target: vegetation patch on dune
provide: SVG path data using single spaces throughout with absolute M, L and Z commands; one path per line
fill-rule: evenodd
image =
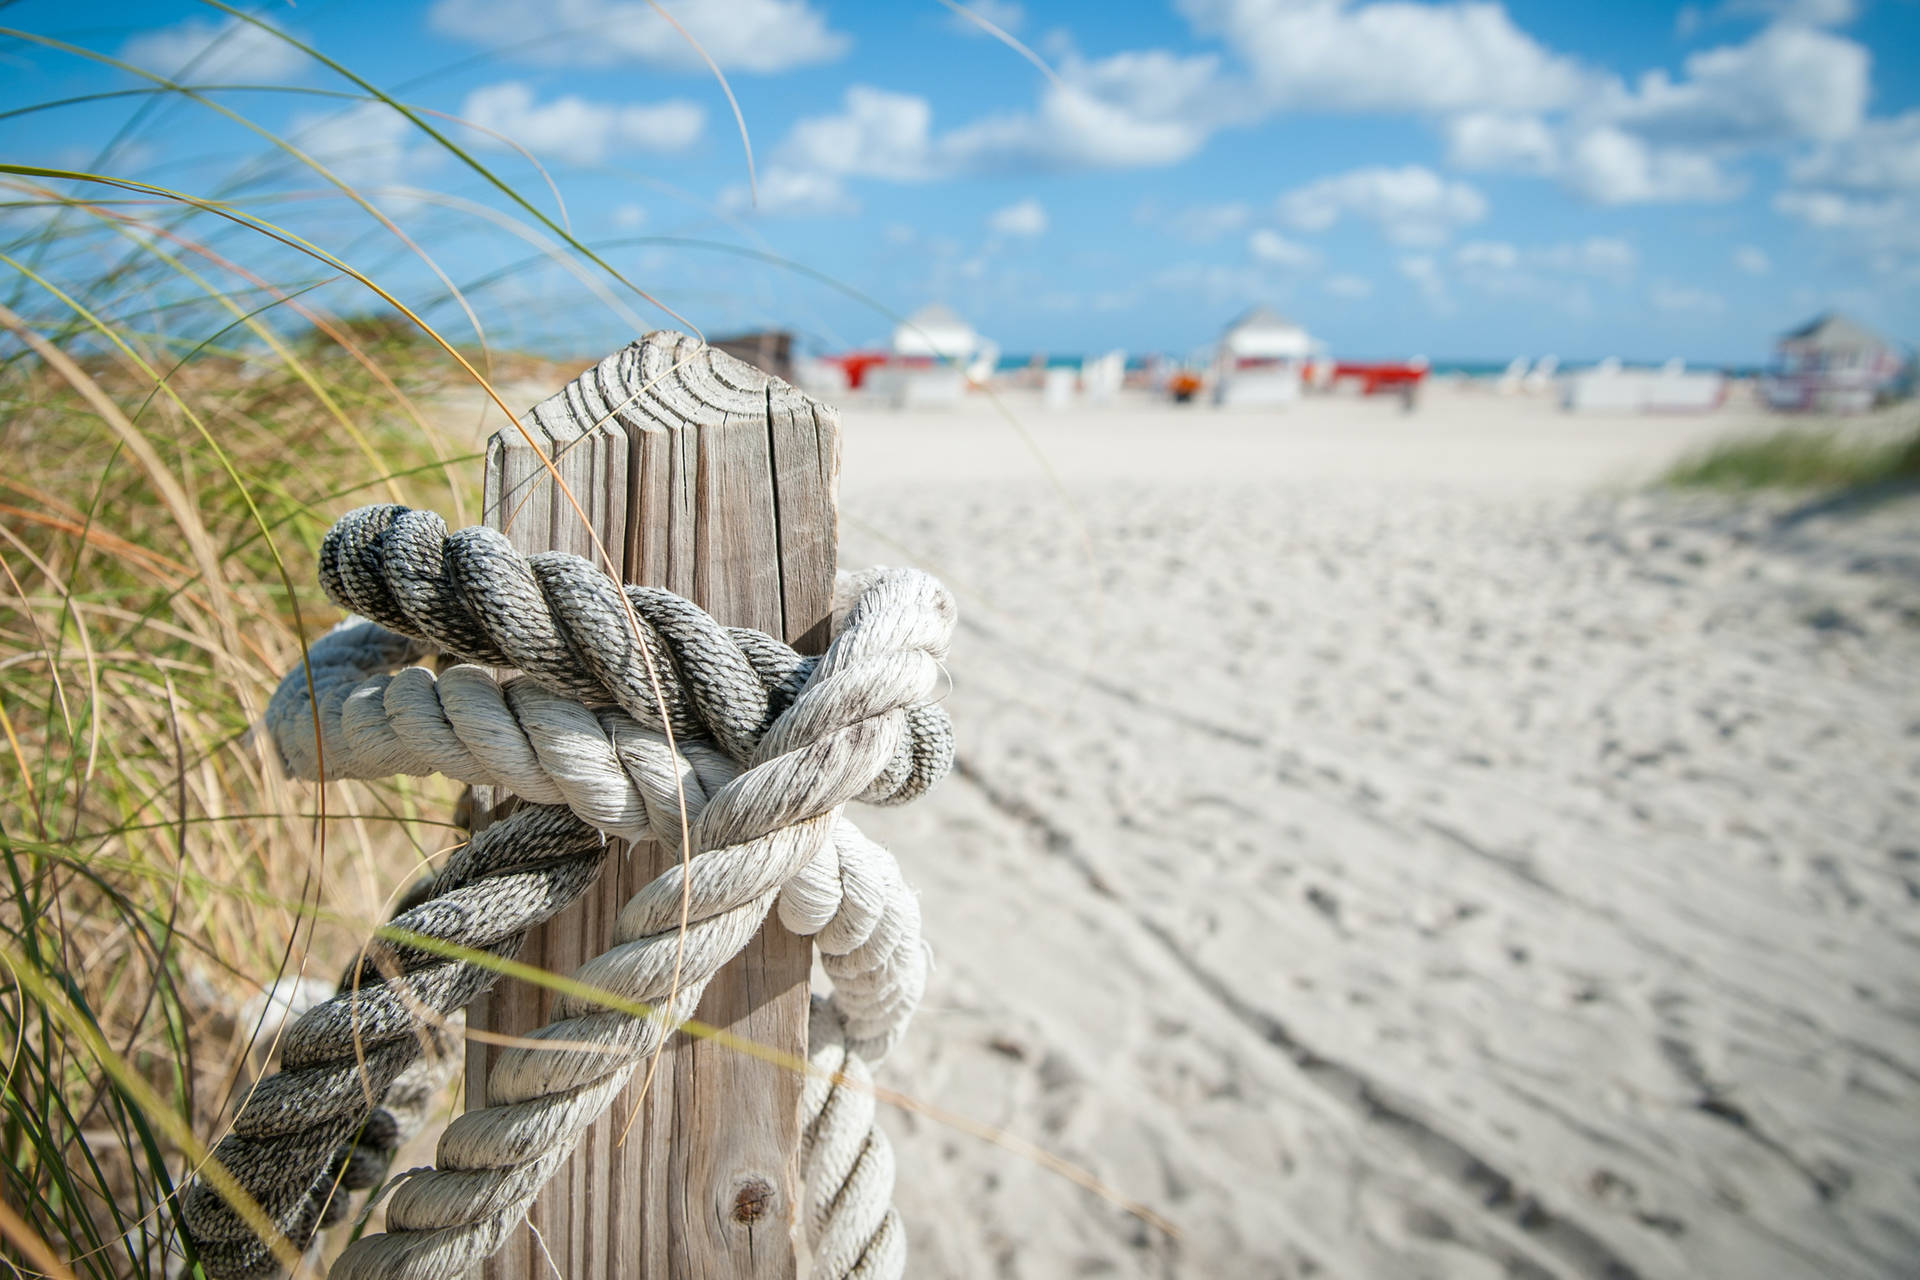
M 1782 489 L 1837 490 L 1878 486 L 1893 483 L 1920 483 L 1920 429 L 1895 438 L 1863 438 L 1857 433 L 1831 427 L 1785 429 L 1763 436 L 1723 441 L 1684 457 L 1664 474 L 1663 483 L 1675 487 L 1732 490 Z

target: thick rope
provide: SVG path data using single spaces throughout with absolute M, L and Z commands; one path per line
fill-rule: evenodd
M 492 984 L 492 971 L 415 948 L 372 943 L 340 994 L 295 1020 L 282 1042 L 280 1071 L 259 1082 L 213 1154 L 299 1251 L 304 1249 L 325 1212 L 341 1163 L 393 1082 L 433 1044 L 423 1028 L 439 1023 Z M 600 834 L 560 808 L 529 807 L 494 825 L 454 854 L 436 878 L 433 897 L 394 918 L 393 928 L 509 958 L 528 932 L 578 897 L 598 876 L 604 847 Z M 279 1269 L 268 1247 L 210 1184 L 197 1180 L 182 1199 L 182 1222 L 208 1272 L 219 1277 L 269 1276 Z
M 803 1085 L 801 1162 L 808 1188 L 807 1223 L 816 1274 L 865 1280 L 889 1280 L 904 1273 L 906 1246 L 905 1229 L 891 1203 L 895 1169 L 890 1143 L 876 1122 L 876 1104 L 869 1067 L 848 1044 L 840 1018 L 831 1004 L 816 999 L 811 1007 L 809 1042 L 810 1073 Z
M 924 575 L 896 573 L 871 583 L 791 707 L 771 726 L 743 773 L 714 794 L 693 824 L 694 857 L 685 869 L 688 927 L 680 932 L 683 869 L 674 867 L 637 893 L 618 916 L 614 948 L 575 971 L 574 979 L 655 1010 L 642 1018 L 563 994 L 556 1002 L 556 1020 L 527 1038 L 564 1043 L 565 1048 L 511 1047 L 498 1058 L 487 1085 L 495 1105 L 457 1117 L 441 1139 L 439 1169 L 417 1173 L 400 1184 L 387 1206 L 388 1235 L 362 1238 L 340 1258 L 336 1277 L 435 1277 L 454 1273 L 490 1255 L 519 1224 L 538 1189 L 671 1027 L 687 1018 L 713 974 L 752 937 L 786 881 L 832 845 L 839 806 L 868 788 L 893 757 L 908 728 L 907 709 L 935 697 L 954 616 L 950 598 Z
M 677 596 L 628 588 L 642 622 L 637 643 L 614 584 L 571 556 L 520 557 L 503 540 L 474 529 L 447 538 L 437 518 L 392 507 L 353 512 L 327 537 L 321 576 L 336 600 L 415 631 L 411 638 L 364 623 L 343 627 L 312 647 L 310 670 L 292 672 L 271 705 L 267 722 L 292 774 L 328 778 L 434 772 L 508 787 L 531 800 L 559 802 L 608 834 L 678 841 L 681 792 L 695 827 L 694 921 L 683 984 L 667 1024 L 687 1017 L 712 971 L 739 950 L 779 893 L 783 921 L 817 936 L 855 1049 L 877 1058 L 898 1038 L 925 982 L 917 905 L 890 856 L 836 816 L 850 794 L 891 802 L 919 793 L 951 762 L 951 726 L 930 699 L 952 620 L 951 600 L 921 575 L 892 573 L 858 582 L 835 649 L 817 663 L 758 633 L 721 627 Z M 404 1077 L 437 1021 L 490 982 L 489 972 L 392 946 L 358 969 L 360 991 L 337 997 L 294 1027 L 280 1074 L 248 1106 L 218 1154 L 299 1246 L 345 1201 L 326 1197 L 334 1185 L 365 1185 L 367 1138 L 385 1080 Z M 551 809 L 525 809 L 458 852 L 435 884 L 435 898 L 395 920 L 398 927 L 510 954 L 526 930 L 581 892 L 597 870 L 599 837 Z M 616 1061 L 597 1079 L 565 1082 L 581 1124 L 547 1124 L 548 1149 L 501 1175 L 528 1201 L 577 1135 L 662 1034 L 653 1020 L 624 1019 L 604 1039 Z M 204 1185 L 186 1196 L 186 1226 L 216 1276 L 268 1274 L 272 1258 Z M 671 872 L 628 904 L 623 996 L 658 1002 L 659 903 L 673 903 L 666 936 L 677 945 L 678 871 Z M 529 676 L 502 685 L 479 669 L 381 671 L 421 655 L 425 641 L 483 661 L 520 663 Z M 473 886 L 512 873 L 542 892 L 516 916 Z M 471 1261 L 495 1248 L 519 1210 L 464 1231 Z M 665 697 L 640 699 L 630 679 L 644 645 L 654 660 Z M 824 781 L 784 809 L 778 793 L 807 771 Z M 663 720 L 679 732 L 678 753 L 646 726 Z M 734 762 L 696 736 L 702 729 L 750 769 L 736 778 Z M 809 1202 L 847 1198 L 809 1183 Z M 466 892 L 452 916 L 434 910 Z M 398 1197 L 389 1222 L 408 1223 Z M 532 857 L 502 859 L 510 843 Z M 351 1043 L 342 1071 L 340 1028 Z M 587 644 L 594 657 L 566 661 Z M 419 610 L 442 610 L 429 626 Z
M 391 675 L 383 670 L 404 647 L 373 623 L 354 620 L 312 645 L 312 693 L 304 671 L 291 672 L 270 701 L 266 720 L 290 776 L 320 780 L 323 760 L 326 780 L 440 772 L 461 781 L 503 787 L 529 802 L 563 805 L 610 836 L 679 843 L 678 807 L 683 794 L 691 817 L 705 809 L 707 786 L 732 779 L 738 766 L 705 742 L 689 739 L 670 752 L 665 740 L 617 710 L 593 711 L 520 678 L 502 683 L 482 668 L 462 664 L 439 674 L 414 666 Z M 918 904 L 889 852 L 865 838 L 843 816 L 831 843 L 786 884 L 780 899 L 781 922 L 797 934 L 817 937 L 840 1010 L 861 1055 L 876 1062 L 892 1046 L 924 985 L 925 955 L 919 940 Z M 919 747 L 941 740 L 938 708 L 916 705 L 907 712 Z M 891 788 L 867 799 L 892 800 Z

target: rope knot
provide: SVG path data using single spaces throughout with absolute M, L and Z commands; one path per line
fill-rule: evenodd
M 454 1057 L 447 1020 L 494 981 L 491 968 L 450 958 L 446 945 L 504 956 L 587 889 L 606 863 L 606 836 L 656 839 L 688 857 L 630 898 L 617 917 L 614 946 L 573 975 L 613 1002 L 569 994 L 556 1001 L 554 1020 L 499 1057 L 487 1085 L 493 1105 L 458 1117 L 441 1137 L 439 1169 L 413 1173 L 392 1192 L 387 1233 L 358 1240 L 337 1263 L 335 1277 L 432 1278 L 457 1272 L 490 1254 L 629 1075 L 695 1007 L 709 978 L 753 936 L 769 911 L 818 941 L 831 980 L 835 1061 L 880 1057 L 900 1037 L 925 984 L 918 904 L 891 857 L 841 815 L 849 799 L 896 804 L 925 792 L 953 763 L 953 728 L 938 700 L 957 610 L 943 586 L 916 570 L 874 569 L 837 583 L 833 641 L 817 660 L 759 632 L 726 626 L 666 590 L 620 585 L 583 558 L 556 552 L 524 556 L 492 529 L 450 532 L 438 515 L 385 504 L 349 512 L 325 536 L 318 575 L 330 599 L 357 615 L 315 643 L 270 699 L 265 724 L 289 774 L 317 780 L 434 773 L 507 789 L 527 803 L 458 849 L 349 970 L 342 992 L 303 1015 L 284 1036 L 281 1071 L 256 1088 L 215 1155 L 296 1249 L 345 1210 L 337 1190 L 371 1186 L 408 1132 L 408 1103 L 432 1096 L 432 1072 Z M 898 1218 L 872 1212 L 872 1196 L 890 1197 L 892 1161 L 870 1112 L 841 1106 L 874 1156 L 848 1169 L 859 1185 L 809 1185 L 809 1202 L 833 1239 L 874 1245 L 848 1256 L 866 1274 L 898 1276 Z M 182 1220 L 210 1274 L 220 1278 L 273 1274 L 274 1252 L 209 1184 L 197 1181 L 182 1199 Z M 435 649 L 458 662 L 437 673 L 412 664 Z

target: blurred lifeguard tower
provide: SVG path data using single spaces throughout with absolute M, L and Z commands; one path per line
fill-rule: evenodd
M 1761 385 L 1766 400 L 1774 409 L 1821 412 L 1862 412 L 1898 392 L 1903 378 L 1908 374 L 1909 357 L 1892 343 L 1837 312 L 1825 313 L 1781 337 L 1776 344 L 1776 366 Z
M 867 376 L 868 385 L 898 408 L 948 407 L 959 402 L 970 376 L 982 379 L 990 375 L 999 350 L 946 305 L 932 304 L 915 312 L 893 330 L 890 357 Z
M 1262 305 L 1246 311 L 1227 328 L 1219 342 L 1214 364 L 1214 401 L 1224 407 L 1266 407 L 1287 404 L 1300 399 L 1305 371 L 1317 347 L 1305 329 Z

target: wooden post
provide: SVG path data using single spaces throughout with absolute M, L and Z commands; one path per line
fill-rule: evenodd
M 691 598 L 725 624 L 751 626 L 782 637 L 805 652 L 820 652 L 828 639 L 837 543 L 838 420 L 835 411 L 747 364 L 682 335 L 656 332 L 596 365 L 521 420 L 559 469 L 625 581 L 666 587 Z M 796 1274 L 800 1078 L 795 1073 L 696 1037 L 677 1035 L 644 1098 L 638 1073 L 529 1213 L 552 1260 L 522 1230 L 481 1273 L 486 1280 L 595 1280 L 788 1279 Z M 771 918 L 748 948 L 710 983 L 696 1017 L 788 1055 L 805 1056 L 810 946 Z M 575 510 L 517 431 L 508 429 L 489 440 L 484 518 L 523 550 L 560 549 L 598 558 Z M 610 867 L 582 901 L 532 935 L 519 960 L 563 973 L 607 948 L 618 908 L 676 857 L 650 842 L 612 851 Z M 544 1024 L 552 1001 L 547 989 L 506 979 L 469 1009 L 469 1026 L 512 1036 Z M 483 1106 L 495 1046 L 470 1039 L 467 1070 L 468 1107 Z

